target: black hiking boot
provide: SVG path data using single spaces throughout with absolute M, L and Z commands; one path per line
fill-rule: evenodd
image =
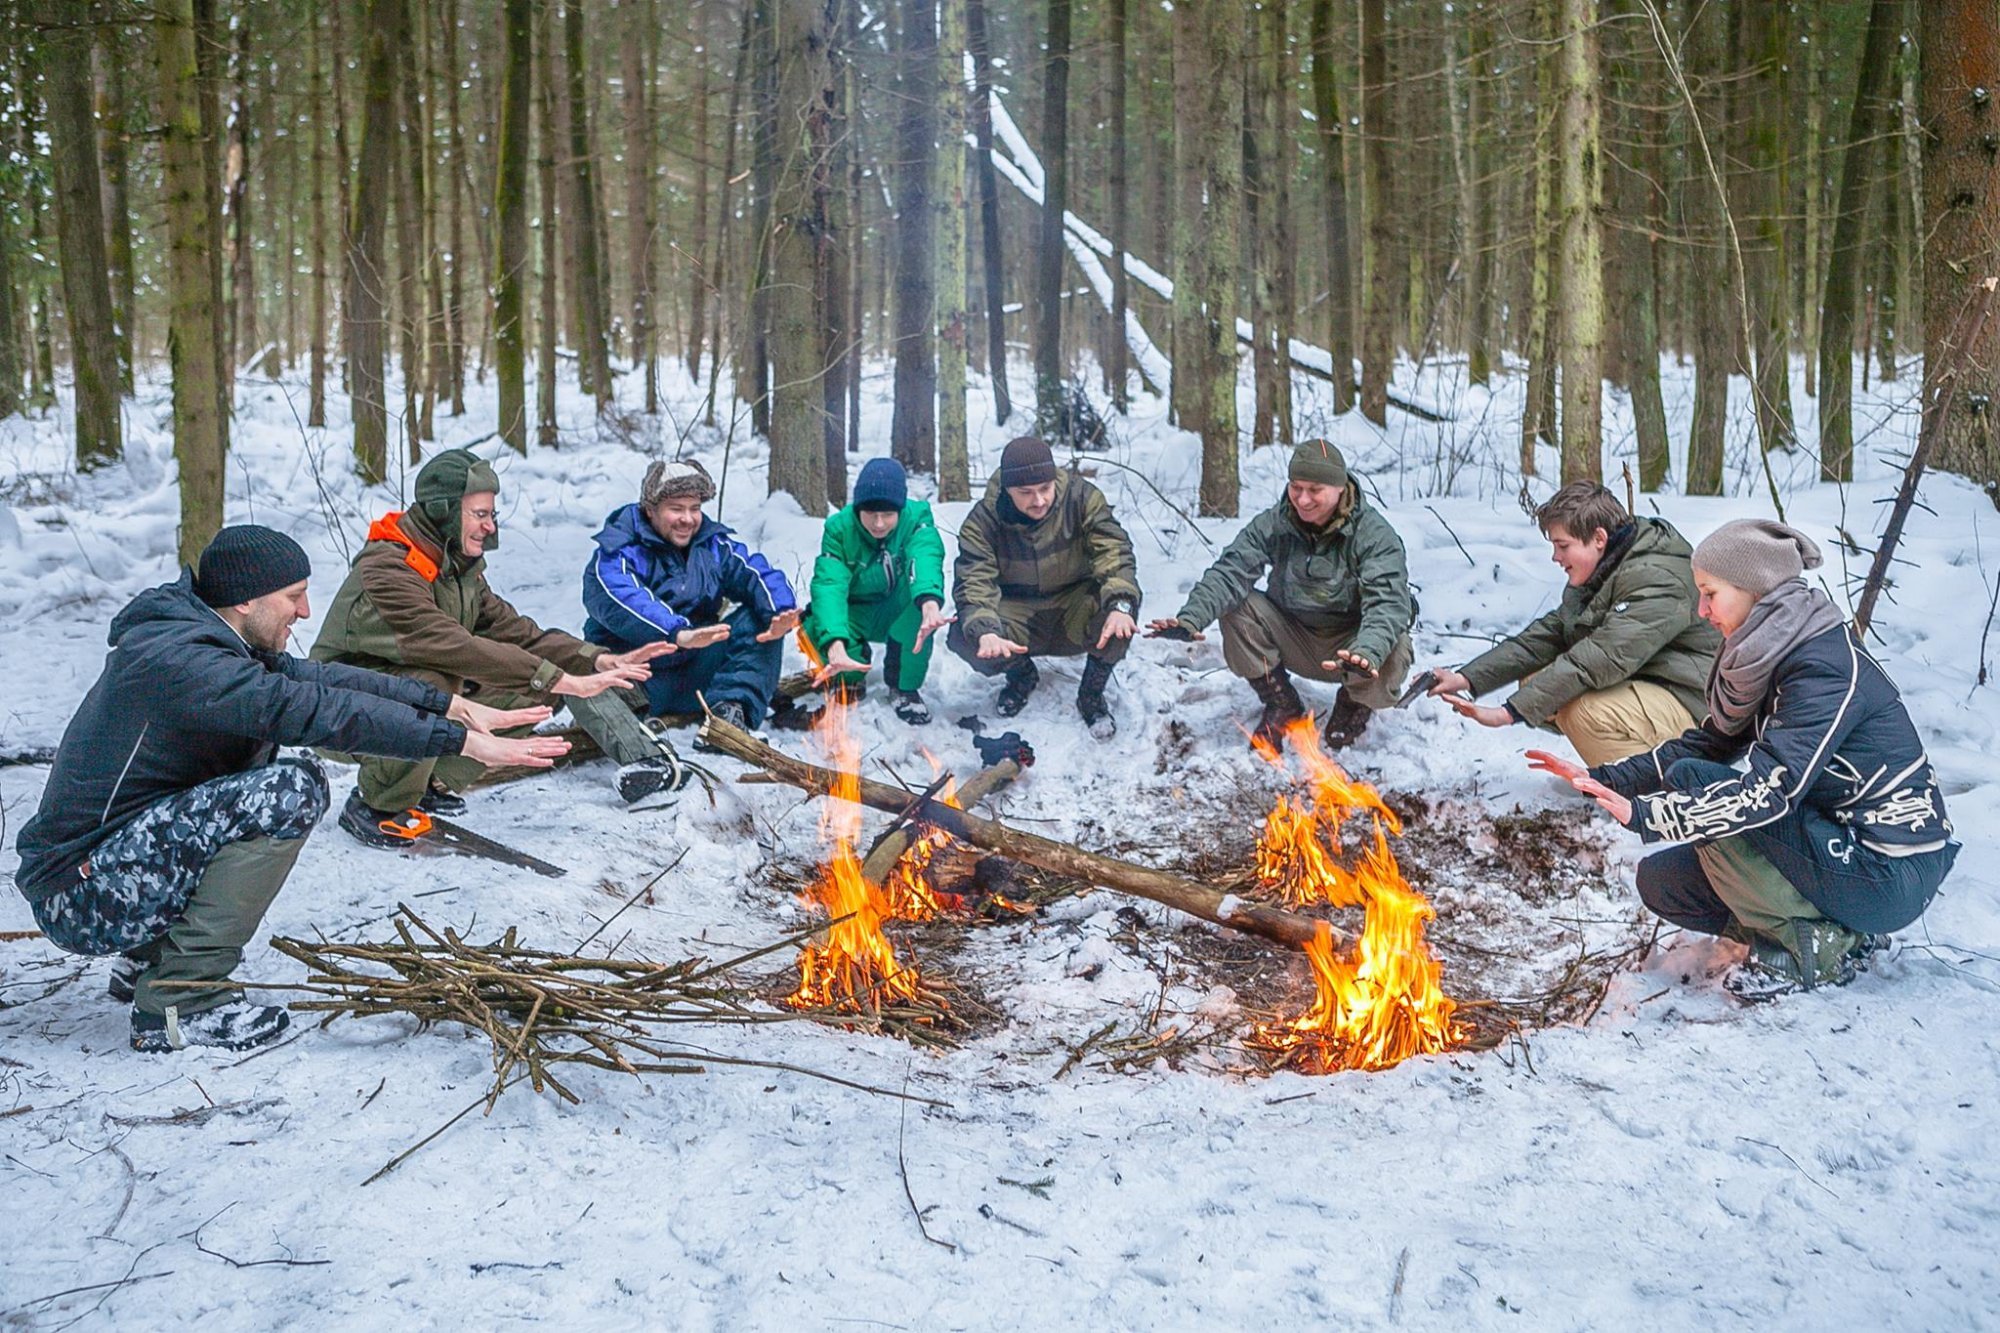
M 1757 1003 L 1826 986 L 1845 986 L 1856 977 L 1856 954 L 1870 939 L 1832 921 L 1804 921 L 1791 923 L 1786 937 L 1795 941 L 1800 952 L 1773 938 L 1757 935 L 1751 939 L 1749 957 L 1726 972 L 1721 982 L 1725 990 L 1743 1003 Z
M 1039 671 L 1031 658 L 1021 657 L 1005 671 L 1005 683 L 996 700 L 995 710 L 1001 717 L 1017 716 L 1025 707 L 1030 697 L 1039 684 Z
M 1078 710 L 1093 738 L 1100 741 L 1108 740 L 1116 735 L 1117 727 L 1103 694 L 1112 670 L 1112 663 L 1099 658 L 1089 656 L 1086 660 L 1076 701 Z
M 1330 752 L 1342 750 L 1354 744 L 1363 733 L 1372 717 L 1372 710 L 1352 698 L 1344 687 L 1337 691 L 1334 704 L 1324 724 L 1322 739 L 1325 749 Z
M 1262 712 L 1252 735 L 1253 746 L 1259 741 L 1275 750 L 1282 749 L 1284 730 L 1292 723 L 1305 716 L 1305 708 L 1286 670 L 1280 665 L 1264 676 L 1250 679 L 1249 683 L 1262 705 Z
M 194 1046 L 240 1051 L 263 1045 L 280 1036 L 289 1026 L 289 1013 L 282 1007 L 255 1004 L 245 1000 L 236 1000 L 183 1017 L 179 1015 L 177 1006 L 169 1006 L 164 1015 L 147 1014 L 135 1008 L 131 1014 L 131 1049 L 145 1053 L 163 1053 Z
M 433 781 L 416 807 L 428 814 L 449 818 L 461 817 L 467 810 L 467 803 L 461 796 Z
M 657 794 L 677 795 L 693 774 L 685 768 L 672 750 L 666 750 L 661 755 L 648 757 L 623 766 L 618 770 L 615 780 L 616 788 L 622 800 L 629 806 Z
M 418 830 L 427 824 L 427 818 L 421 818 L 418 811 L 381 811 L 367 804 L 356 787 L 350 794 L 342 809 L 338 821 L 340 827 L 364 845 L 372 848 L 398 850 L 405 849 L 421 834 Z M 405 831 L 400 833 L 389 831 L 390 824 Z
M 126 954 L 114 957 L 106 985 L 106 995 L 114 1001 L 129 1004 L 134 998 L 137 980 L 148 965 L 142 960 Z
M 912 726 L 921 726 L 930 723 L 934 715 L 918 690 L 904 690 L 898 692 L 894 712 L 899 719 Z

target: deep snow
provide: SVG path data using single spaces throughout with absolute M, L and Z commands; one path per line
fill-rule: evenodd
M 0 945 L 0 1175 L 5 1192 L 0 1315 L 11 1326 L 437 1326 L 548 1318 L 586 1327 L 1232 1327 L 1273 1320 L 1442 1327 L 1971 1326 L 2000 1323 L 1999 1076 L 1995 687 L 1974 684 L 1995 579 L 1982 546 L 2000 517 L 1972 486 L 1933 476 L 1909 532 L 1880 650 L 1931 746 L 1965 850 L 1941 897 L 1892 958 L 1848 988 L 1745 1011 L 1715 985 L 1733 947 L 1669 933 L 1586 1025 L 1537 1031 L 1495 1053 L 1422 1059 L 1378 1075 L 1241 1077 L 1202 1060 L 1117 1074 L 1088 1061 L 1054 1082 L 1074 1045 L 1109 1020 L 1135 1030 L 1164 993 L 1182 1021 L 1243 1022 L 1232 995 L 1162 978 L 1114 939 L 1126 901 L 1104 891 L 1060 904 L 1035 923 L 980 932 L 952 965 L 1008 1014 L 1003 1028 L 945 1056 L 803 1023 L 712 1033 L 716 1051 L 783 1060 L 950 1103 L 932 1110 L 793 1075 L 720 1067 L 701 1077 L 580 1076 L 577 1109 L 514 1090 L 369 1187 L 360 1182 L 485 1090 L 485 1043 L 388 1020 L 341 1024 L 258 1056 L 139 1057 L 125 1050 L 126 1012 L 102 997 L 104 964 L 64 958 L 36 939 Z M 687 859 L 599 943 L 657 958 L 727 954 L 771 941 L 806 920 L 768 872 L 815 854 L 815 808 L 782 788 L 728 788 L 717 807 L 627 814 L 599 762 L 476 794 L 467 822 L 572 868 L 560 882 L 462 860 L 383 856 L 323 827 L 266 923 L 269 933 L 377 938 L 399 899 L 479 939 L 513 925 L 537 946 L 580 940 L 681 848 Z M 70 473 L 65 419 L 0 422 L 0 668 L 16 685 L 0 715 L 0 750 L 52 744 L 101 663 L 106 622 L 134 591 L 172 576 L 176 508 L 165 383 L 150 379 L 128 406 L 128 464 L 85 479 Z M 1453 410 L 1452 422 L 1331 420 L 1314 384 L 1301 380 L 1300 425 L 1340 442 L 1405 537 L 1422 601 L 1419 662 L 1456 662 L 1553 603 L 1560 580 L 1516 497 L 1517 375 L 1488 395 L 1436 364 L 1398 383 Z M 1042 759 L 1003 804 L 1008 819 L 1089 844 L 1152 840 L 1163 857 L 1241 784 L 1270 783 L 1235 729 L 1254 706 L 1208 644 L 1138 644 L 1112 687 L 1121 736 L 1099 746 L 1073 726 L 1074 665 L 1056 663 L 1020 721 Z M 545 623 L 577 625 L 579 574 L 597 522 L 634 493 L 649 447 L 687 448 L 720 472 L 725 433 L 694 426 L 700 394 L 668 368 L 669 417 L 624 431 L 596 427 L 573 399 L 562 449 L 503 459 L 505 543 L 491 562 L 496 587 Z M 396 486 L 364 491 L 344 469 L 345 426 L 303 431 L 303 385 L 241 382 L 228 512 L 291 530 L 315 557 L 315 606 L 327 605 L 367 519 L 396 502 Z M 1195 489 L 1199 448 L 1143 396 L 1095 474 L 1134 536 L 1150 615 L 1166 615 L 1241 521 L 1189 520 Z M 1481 731 L 1430 702 L 1377 719 L 1352 766 L 1380 786 L 1533 811 L 1579 799 L 1523 769 L 1530 733 Z M 1839 597 L 1838 529 L 1870 545 L 1914 425 L 1909 379 L 1862 401 L 1860 479 L 1845 489 L 1816 484 L 1809 457 L 1774 459 L 1790 517 L 1826 545 Z M 922 774 L 921 742 L 963 773 L 976 762 L 953 718 L 989 709 L 992 686 L 940 652 L 928 691 L 939 720 L 913 733 L 875 695 L 860 710 L 867 764 Z M 764 448 L 736 428 L 720 516 L 802 583 L 819 530 L 787 497 L 764 498 Z M 1641 498 L 1695 539 L 1726 518 L 1770 512 L 1746 417 L 1733 415 L 1729 499 Z M 47 770 L 0 767 L 6 867 Z M 1589 906 L 1629 921 L 1635 841 L 1607 828 L 1612 870 Z M 1279 493 L 1284 451 L 1244 449 L 1244 518 Z M 1008 438 L 974 377 L 975 485 Z M 888 373 L 867 380 L 864 455 L 886 449 Z M 1629 411 L 1607 393 L 1607 476 L 1631 456 Z M 492 431 L 491 388 L 442 429 L 447 445 Z M 297 967 L 259 944 L 242 975 L 289 981 Z M 1690 380 L 1668 365 L 1669 417 L 1684 434 Z M 0 893 L 0 932 L 33 929 L 25 902 Z M 1150 942 L 1170 953 L 1170 923 L 1148 908 Z M 211 1103 L 224 1109 L 199 1123 L 163 1122 Z M 1178 720 L 1195 738 L 1185 758 L 1166 729 Z M 1813 402 L 1794 393 L 1810 440 Z

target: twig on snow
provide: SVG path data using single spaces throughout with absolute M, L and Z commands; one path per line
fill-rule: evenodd
M 921 1234 L 926 1241 L 956 1253 L 956 1244 L 933 1237 L 926 1226 L 925 1211 L 917 1205 L 909 1179 L 904 1145 L 906 1136 L 908 1103 L 907 1098 L 902 1105 L 899 1122 L 898 1163 L 904 1192 Z M 909 1076 L 907 1064 L 903 1090 L 906 1097 Z

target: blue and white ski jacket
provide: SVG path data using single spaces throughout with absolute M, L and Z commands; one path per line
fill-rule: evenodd
M 635 645 L 674 637 L 681 629 L 718 623 L 726 601 L 749 607 L 762 627 L 798 603 L 786 576 L 732 538 L 732 529 L 706 516 L 687 549 L 676 548 L 655 530 L 636 502 L 611 512 L 595 539 L 597 548 L 584 569 L 582 594 L 589 621 L 584 632 L 591 641 Z

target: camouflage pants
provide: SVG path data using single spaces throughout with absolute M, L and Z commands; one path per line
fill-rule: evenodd
M 82 883 L 34 903 L 35 916 L 50 941 L 68 952 L 87 955 L 127 953 L 148 964 L 139 984 L 138 1006 L 156 1012 L 175 1002 L 185 1015 L 222 1001 L 228 992 L 155 992 L 149 982 L 226 980 L 291 867 L 307 835 L 329 807 L 328 780 L 316 759 L 301 755 L 209 781 L 155 803 L 97 846 L 85 864 Z

